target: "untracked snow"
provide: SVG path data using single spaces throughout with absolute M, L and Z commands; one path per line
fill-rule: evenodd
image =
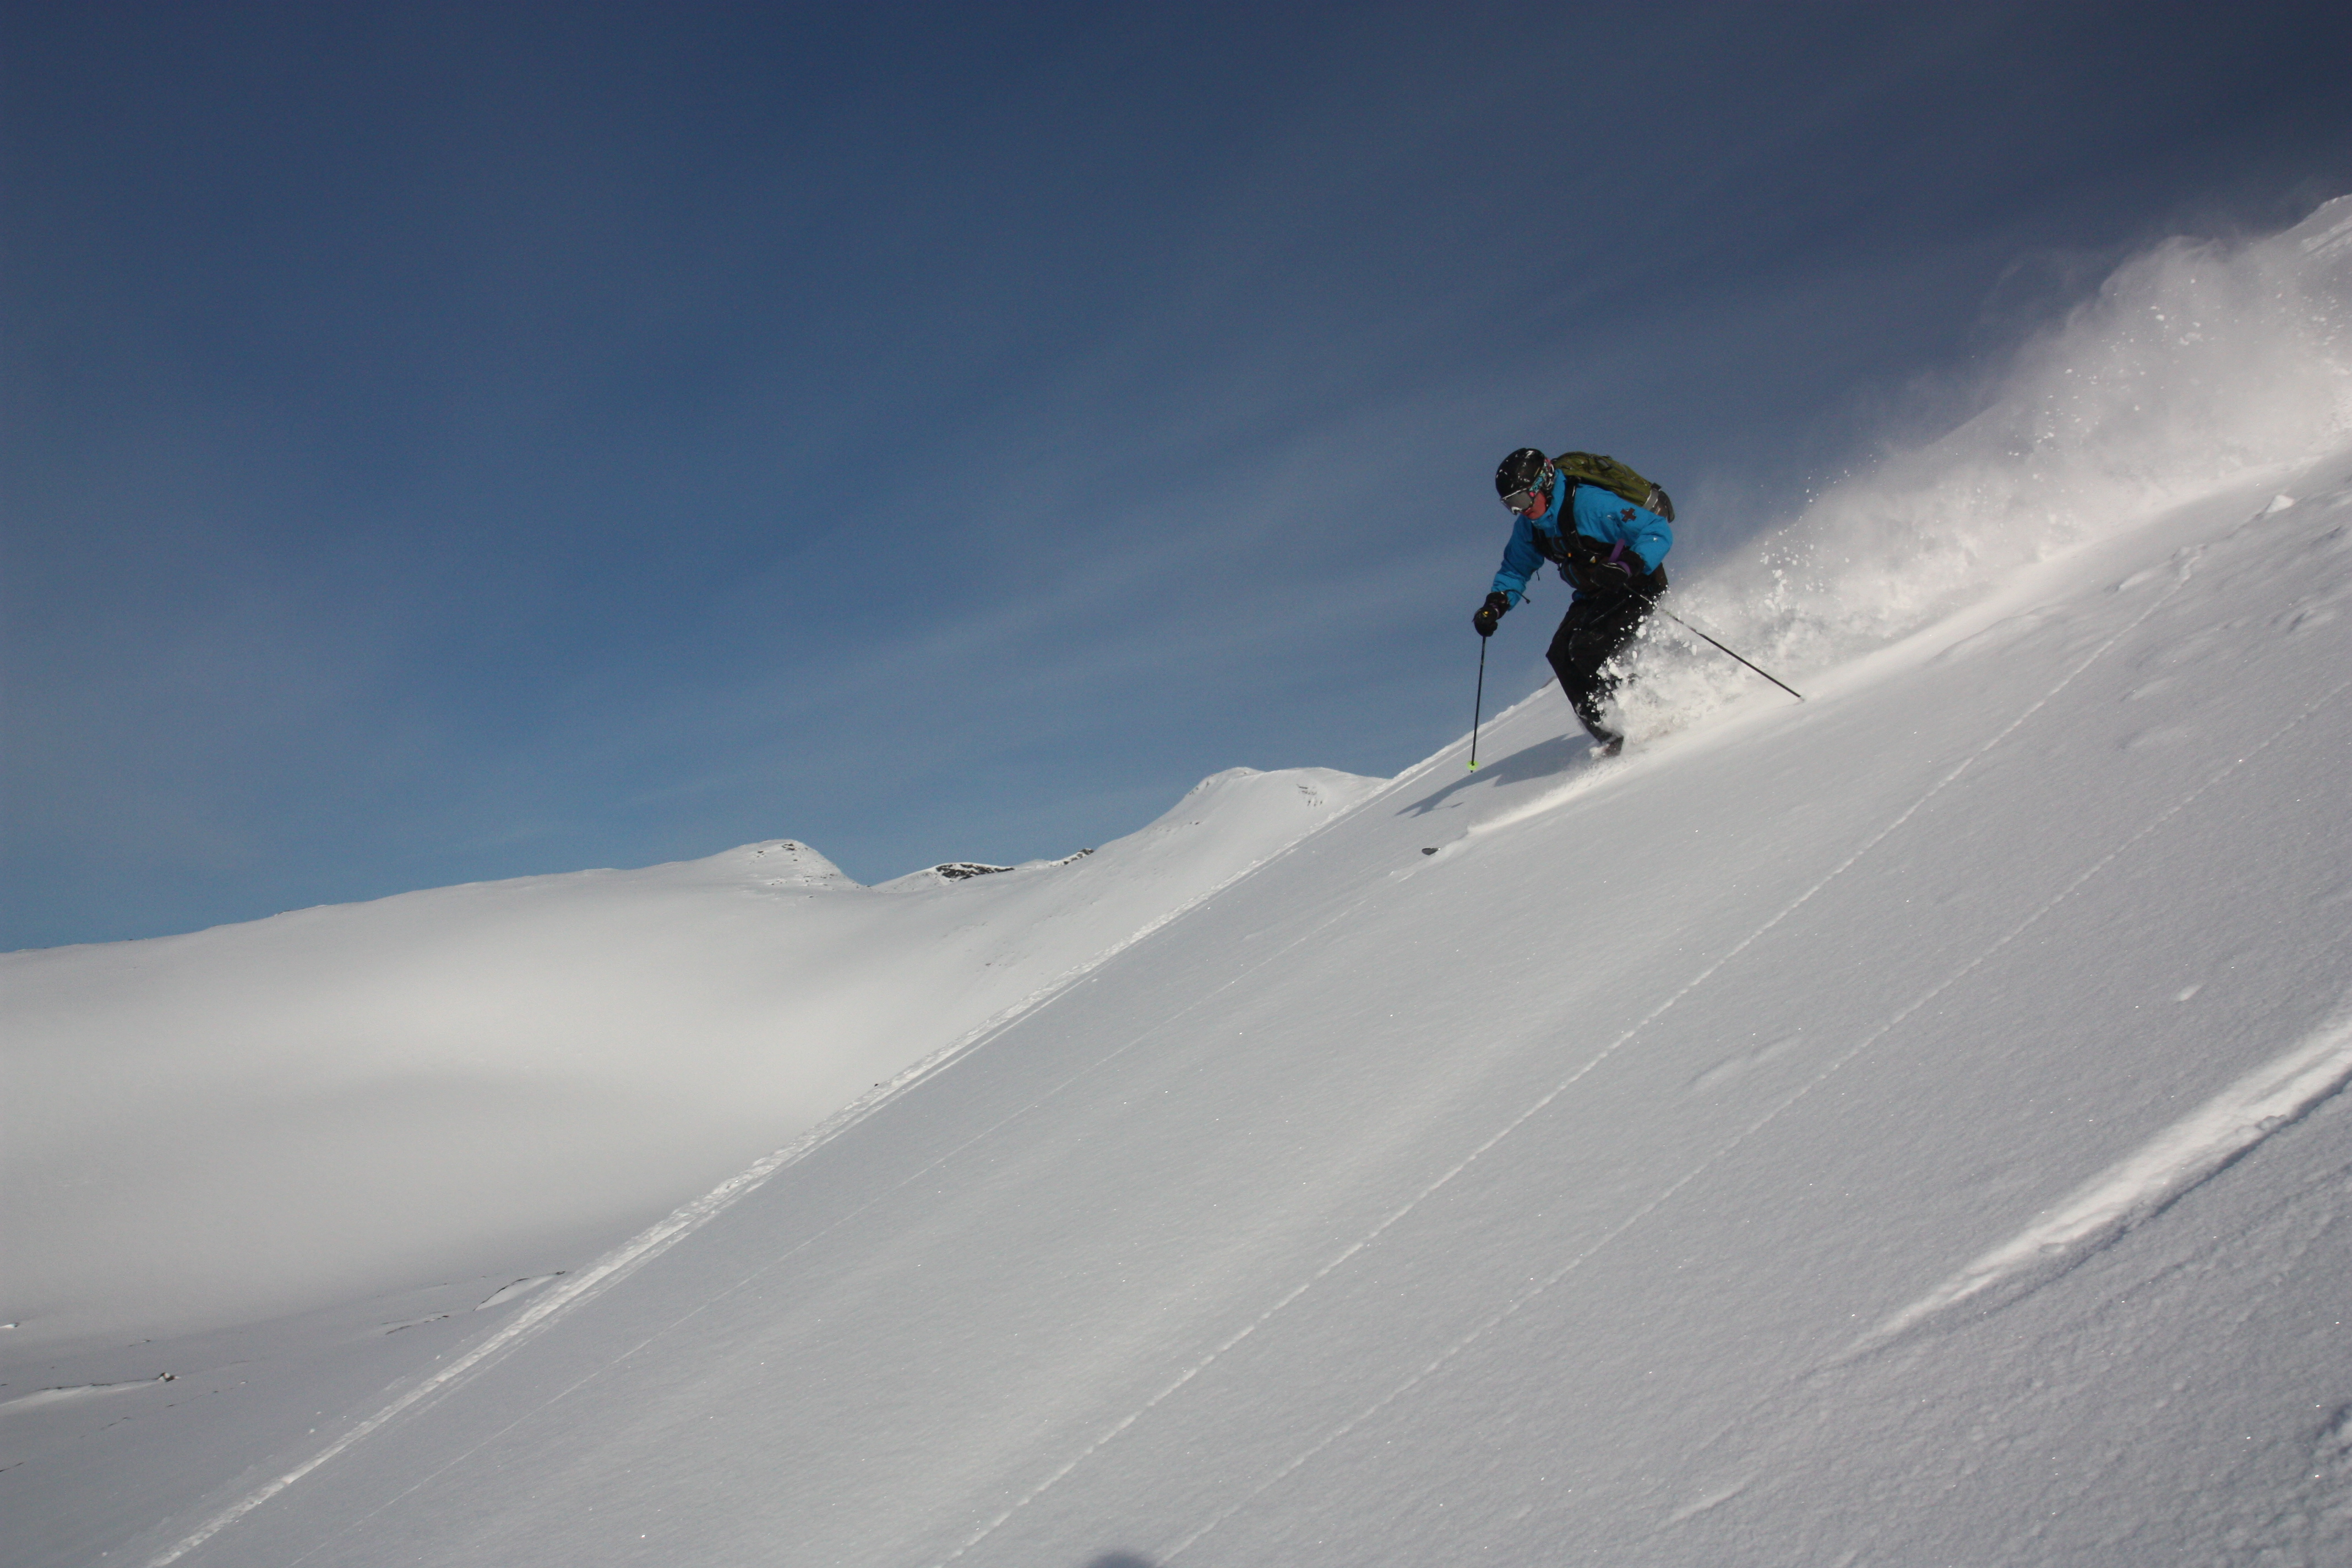
M 23 1339 L 52 1343 L 177 1333 L 304 1310 L 447 1276 L 578 1255 L 678 1204 L 915 1065 L 1031 1004 L 1317 826 L 1375 782 L 1325 770 L 1234 771 L 1206 780 L 1155 824 L 1093 852 L 976 878 L 919 872 L 876 888 L 858 887 L 814 849 L 789 840 L 746 846 L 698 862 L 478 884 L 306 910 L 179 937 L 0 956 L 0 1017 L 11 1095 L 0 1175 L 9 1246 L 1 1308 Z
M 199 1336 L 14 1354 L 0 1415 L 0 1493 L 11 1563 L 984 1564 L 1739 1563 L 2342 1563 L 2352 1560 L 2352 449 L 2340 336 L 2352 205 L 2335 203 L 2295 233 L 2232 251 L 2159 252 L 2026 363 L 1978 429 L 2035 429 L 2036 399 L 2071 376 L 2093 391 L 2063 454 L 1972 437 L 1897 461 L 1776 543 L 1758 582 L 1701 583 L 1723 629 L 1763 633 L 1810 700 L 1718 679 L 1665 640 L 1647 648 L 1629 753 L 1599 763 L 1550 689 L 1493 721 L 1472 773 L 1461 744 L 1324 811 L 1240 877 L 1134 940 L 1125 918 L 1076 973 L 915 1066 L 627 1237 Z M 2193 262 L 2201 323 L 2308 393 L 2275 404 L 2260 379 L 2216 390 L 2199 343 L 2147 335 L 2138 283 Z M 946 902 L 1105 862 L 918 888 Z M 671 1006 L 686 987 L 651 966 L 625 989 Z M 1770 574 L 1825 539 L 1800 591 Z

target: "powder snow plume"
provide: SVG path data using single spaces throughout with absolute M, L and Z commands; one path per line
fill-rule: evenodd
M 2017 569 L 2254 474 L 2301 465 L 2352 441 L 2352 195 L 2330 201 L 2292 230 L 2246 242 L 2170 239 L 2118 268 L 2094 296 L 2021 349 L 1982 412 L 1932 442 L 1891 453 L 1869 471 L 1838 484 L 1738 560 L 1677 587 L 1671 607 L 1791 679 L 1874 649 L 1963 607 Z M 1638 730 L 1685 723 L 1738 692 L 1754 678 L 1655 622 L 1627 704 Z

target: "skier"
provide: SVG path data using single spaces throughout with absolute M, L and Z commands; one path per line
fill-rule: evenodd
M 1665 493 L 1612 459 L 1571 452 L 1551 460 L 1535 447 L 1511 451 L 1496 470 L 1496 489 L 1517 519 L 1491 591 L 1473 619 L 1479 636 L 1491 637 L 1502 616 L 1521 599 L 1528 579 L 1549 560 L 1576 592 L 1546 654 L 1578 718 L 1606 756 L 1617 755 L 1625 737 L 1604 721 L 1602 707 L 1620 679 L 1609 667 L 1636 635 L 1667 584 L 1662 562 L 1672 546 L 1672 504 Z M 1619 492 L 1631 489 L 1648 503 L 1639 504 Z

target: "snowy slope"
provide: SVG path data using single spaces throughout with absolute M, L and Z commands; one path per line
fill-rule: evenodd
M 910 1067 L 1039 997 L 1316 826 L 1373 782 L 1318 769 L 1266 774 L 1242 768 L 1208 780 L 1148 828 L 1073 860 L 952 879 L 929 871 L 861 889 L 805 845 L 756 844 L 690 863 L 473 885 L 301 911 L 180 937 L 0 956 L 0 1021 L 11 1093 L 0 1180 L 9 1246 L 0 1311 L 42 1344 L 176 1333 L 312 1309 L 434 1279 L 573 1258 L 655 1217 Z
M 2351 1547 L 2351 1150 L 2347 757 L 2352 757 L 2352 462 L 2338 460 L 2269 513 L 2270 488 L 2226 495 L 2045 571 L 2006 608 L 1907 645 L 1784 710 L 1763 704 L 1609 770 L 1563 749 L 1556 699 L 1525 703 L 1491 737 L 1497 765 L 1467 781 L 1441 757 L 954 1065 L 803 1154 L 642 1263 L 526 1310 L 509 1340 L 181 1559 L 243 1563 L 1089 1563 L 1119 1549 L 1154 1563 L 1987 1561 L 2252 1560 L 2256 1543 L 2315 1563 Z
M 1596 764 L 1548 689 L 1490 727 L 1475 775 L 1450 747 L 962 1051 L 906 1077 L 595 1261 L 478 1311 L 443 1292 L 300 1321 L 12 1369 L 73 1387 L 17 1417 L 50 1434 L 0 1458 L 14 1562 L 189 1563 L 2346 1563 L 2352 1552 L 2352 375 L 2339 335 L 2352 208 L 2337 203 L 2298 233 L 2236 254 L 2171 252 L 2124 277 L 1974 430 L 1825 504 L 1759 563 L 1689 591 L 1713 626 L 1788 662 L 1808 702 L 1730 683 L 1671 641 L 1650 649 L 1630 754 Z M 2138 339 L 2151 300 L 2211 288 L 2242 304 L 2181 323 L 2178 384 Z M 2220 336 L 2252 366 L 2234 402 L 2196 356 Z M 2235 417 L 2283 376 L 2312 394 L 2273 419 Z

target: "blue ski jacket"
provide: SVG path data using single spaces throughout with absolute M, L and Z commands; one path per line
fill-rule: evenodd
M 1639 561 L 1638 577 L 1656 570 L 1673 545 L 1672 525 L 1664 518 L 1593 484 L 1570 484 L 1563 474 L 1556 482 L 1554 496 L 1544 512 L 1533 518 L 1517 517 L 1492 587 L 1517 605 L 1528 581 L 1549 560 L 1558 562 L 1560 578 L 1583 592 L 1567 560 L 1570 553 L 1560 536 L 1562 502 L 1565 498 L 1573 530 L 1605 553 Z

